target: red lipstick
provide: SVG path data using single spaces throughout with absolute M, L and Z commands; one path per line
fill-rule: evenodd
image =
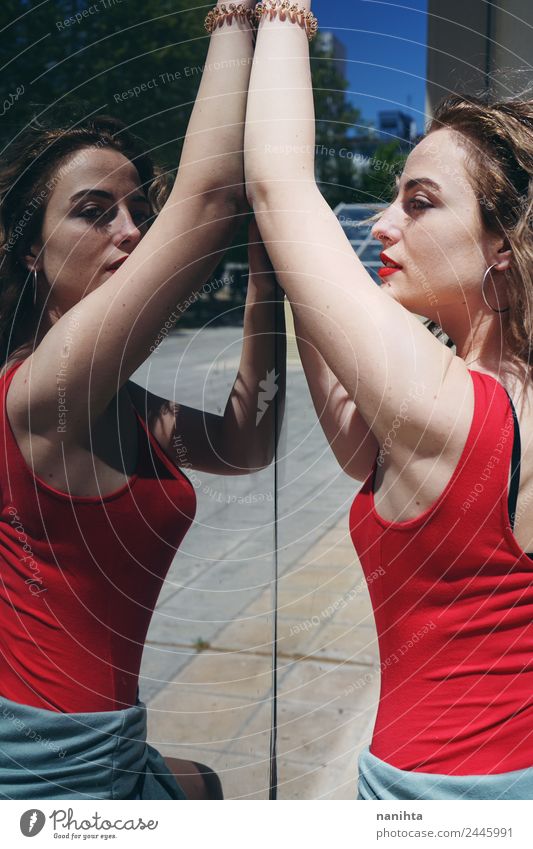
M 387 277 L 401 269 L 400 268 L 384 267 L 379 269 L 378 270 L 378 274 L 382 279 Z
M 378 269 L 378 275 L 383 279 L 398 271 L 403 267 L 390 258 L 383 252 L 380 254 L 380 258 L 385 267 Z

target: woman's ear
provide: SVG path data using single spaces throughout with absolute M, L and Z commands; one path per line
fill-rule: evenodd
M 496 271 L 506 271 L 510 267 L 513 253 L 511 246 L 507 237 L 502 238 L 496 246 L 496 250 L 493 263 L 496 264 Z
M 22 261 L 28 271 L 41 270 L 41 264 L 37 259 L 37 255 L 39 251 L 36 246 L 32 245 L 28 254 L 25 254 L 22 259 Z

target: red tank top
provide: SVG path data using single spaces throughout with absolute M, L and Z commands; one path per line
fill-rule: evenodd
M 7 417 L 5 398 L 18 362 L 0 380 L 0 493 L 0 695 L 16 702 L 62 712 L 89 712 L 122 709 L 135 703 L 141 657 L 149 624 L 163 581 L 174 556 L 195 515 L 196 499 L 191 483 L 171 462 L 137 411 L 139 459 L 134 475 L 120 489 L 101 497 L 71 496 L 56 490 L 33 474 L 20 451 Z M 63 460 L 58 447 L 58 464 Z
M 493 377 L 471 370 L 476 403 L 470 430 L 457 466 L 440 497 L 424 513 L 404 522 L 388 522 L 376 513 L 373 490 L 377 460 L 353 503 L 350 515 L 350 530 L 369 588 L 379 641 L 381 684 L 379 704 L 370 752 L 398 769 L 454 775 L 503 773 L 533 766 L 533 563 L 519 545 L 510 527 L 508 511 L 508 478 L 513 442 L 513 413 L 505 388 Z

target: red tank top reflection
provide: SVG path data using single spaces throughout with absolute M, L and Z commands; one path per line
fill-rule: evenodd
M 508 481 L 513 443 L 513 415 L 505 388 L 493 377 L 471 370 L 476 403 L 471 427 L 460 460 L 443 493 L 427 511 L 409 521 L 390 523 L 376 514 L 372 487 L 378 459 L 352 504 L 349 528 L 368 584 L 379 641 L 381 680 L 380 701 L 370 750 L 376 757 L 402 770 L 458 775 L 503 773 L 533 766 L 533 562 L 519 546 L 510 526 L 508 512 Z
M 15 702 L 62 712 L 86 712 L 118 710 L 135 704 L 142 650 L 150 621 L 163 581 L 175 554 L 195 515 L 196 497 L 190 481 L 175 468 L 138 414 L 139 457 L 136 472 L 122 488 L 101 498 L 72 496 L 59 492 L 34 475 L 23 459 L 6 414 L 5 397 L 18 362 L 0 380 L 0 478 L 1 494 L 0 535 L 0 695 Z

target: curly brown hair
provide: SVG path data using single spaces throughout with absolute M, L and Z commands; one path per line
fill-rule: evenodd
M 27 269 L 24 257 L 41 231 L 47 203 L 62 173 L 76 163 L 76 159 L 72 160 L 72 154 L 91 147 L 113 149 L 125 155 L 135 166 L 151 207 L 153 217 L 159 213 L 170 192 L 172 177 L 156 165 L 149 154 L 144 151 L 144 143 L 127 128 L 126 124 L 114 117 L 101 114 L 73 126 L 61 126 L 45 127 L 34 118 L 4 153 L 0 171 L 0 367 L 4 369 L 8 359 L 15 360 L 29 356 L 37 331 L 40 305 L 33 305 L 32 274 Z
M 483 223 L 489 232 L 503 235 L 512 251 L 511 265 L 506 274 L 509 311 L 504 314 L 508 320 L 503 331 L 507 353 L 532 367 L 531 345 L 533 334 L 533 101 L 515 98 L 494 101 L 488 97 L 456 94 L 446 97 L 439 103 L 427 130 L 426 136 L 439 129 L 446 128 L 457 131 L 457 138 L 466 150 L 469 181 L 477 197 Z M 432 332 L 440 333 L 436 322 L 430 321 L 427 325 Z

